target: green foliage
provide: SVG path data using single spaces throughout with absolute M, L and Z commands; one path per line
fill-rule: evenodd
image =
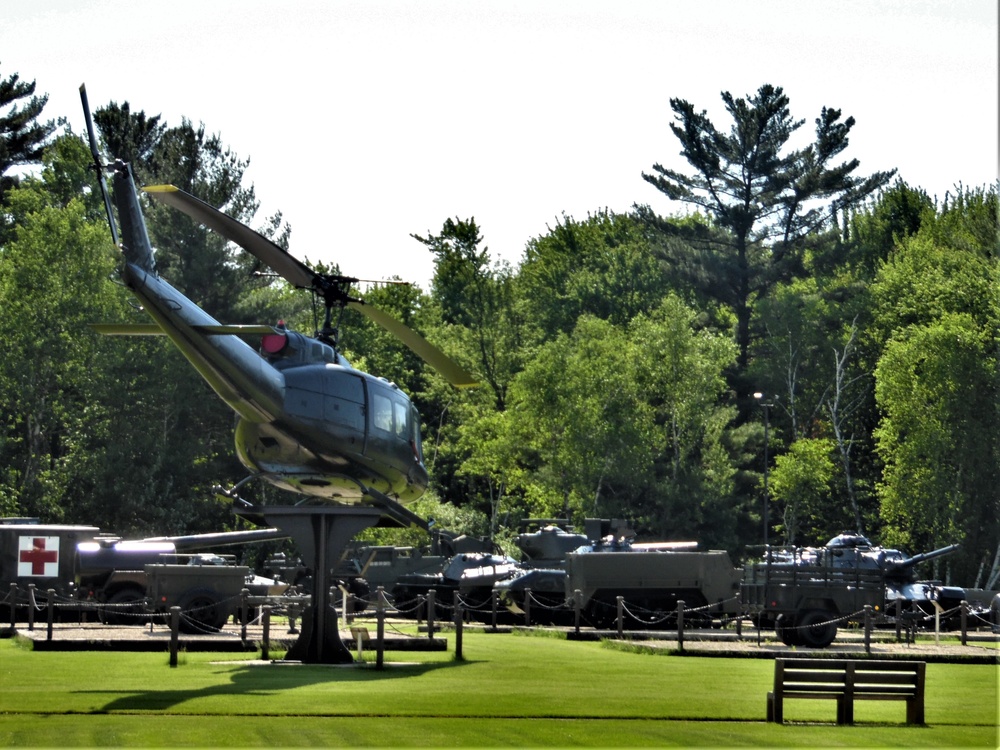
M 844 527 L 844 523 L 830 516 L 826 502 L 834 472 L 833 452 L 834 444 L 832 440 L 819 438 L 803 438 L 792 443 L 787 453 L 776 457 L 774 468 L 770 472 L 770 489 L 771 495 L 783 512 L 783 523 L 781 527 L 787 544 L 801 543 L 802 531 L 809 540 L 828 538 Z
M 652 255 L 641 224 L 631 216 L 602 211 L 589 216 L 582 222 L 566 216 L 545 235 L 529 241 L 517 277 L 518 294 L 525 321 L 536 331 L 535 338 L 545 341 L 561 333 L 570 334 L 581 316 L 590 315 L 623 327 L 638 314 L 655 308 L 669 288 L 666 271 Z
M 1000 267 L 996 264 L 998 239 L 981 228 L 991 221 L 997 226 L 995 190 L 988 194 L 965 195 L 932 219 L 928 218 L 915 236 L 902 240 L 871 286 L 875 307 L 874 336 L 885 342 L 876 370 L 876 395 L 883 418 L 876 432 L 878 453 L 885 466 L 878 487 L 886 539 L 911 548 L 937 547 L 954 542 L 963 543 L 962 551 L 947 563 L 962 581 L 971 579 L 982 562 L 987 564 L 1000 541 L 1000 525 L 996 493 L 1000 448 L 995 428 L 1000 412 L 1000 381 L 997 352 L 1000 327 Z
M 487 473 L 494 487 L 504 487 L 512 506 L 540 517 L 628 517 L 647 533 L 662 535 L 705 533 L 712 544 L 736 544 L 736 514 L 729 509 L 734 473 L 723 437 L 732 412 L 717 403 L 725 387 L 723 372 L 735 356 L 732 345 L 721 337 L 693 329 L 694 314 L 672 296 L 649 316 L 639 316 L 624 330 L 596 317 L 582 316 L 570 336 L 564 334 L 541 346 L 512 384 L 509 409 L 499 418 L 481 418 L 467 434 L 479 438 L 481 458 L 467 460 L 462 470 Z
M 876 396 L 885 415 L 877 433 L 878 449 L 886 464 L 879 490 L 887 537 L 909 548 L 938 547 L 955 542 L 964 543 L 981 556 L 984 545 L 997 544 L 998 504 L 995 489 L 1000 481 L 997 469 L 998 447 L 996 433 L 998 394 L 996 344 L 967 314 L 948 313 L 932 324 L 912 327 L 890 341 L 878 366 Z M 965 555 L 964 573 L 971 574 L 973 566 Z
M 429 492 L 407 506 L 409 510 L 424 518 L 435 521 L 432 530 L 444 530 L 454 534 L 480 538 L 487 537 L 489 529 L 486 515 L 470 507 L 459 507 L 438 499 L 433 492 Z M 425 531 L 417 527 L 410 527 L 405 529 L 393 528 L 370 528 L 361 532 L 356 539 L 376 545 L 407 546 L 422 549 L 428 548 L 432 541 L 430 535 Z
M 43 180 L 28 179 L 6 196 L 17 225 L 14 239 L 0 248 L 0 305 L 8 322 L 7 347 L 18 355 L 0 360 L 0 391 L 5 394 L 0 445 L 0 500 L 6 512 L 63 519 L 64 504 L 79 492 L 75 484 L 93 446 L 89 429 L 104 418 L 104 408 L 98 401 L 100 354 L 85 326 L 95 311 L 111 311 L 111 299 L 105 281 L 112 268 L 102 231 L 87 221 L 84 203 L 74 199 L 64 206 L 53 203 Z

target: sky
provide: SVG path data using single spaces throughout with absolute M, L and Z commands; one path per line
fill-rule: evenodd
M 403 278 L 429 290 L 434 256 L 410 234 L 437 234 L 447 218 L 475 219 L 493 258 L 518 265 L 527 243 L 569 216 L 579 220 L 604 209 L 626 213 L 635 204 L 648 204 L 664 215 L 683 211 L 641 178 L 654 164 L 689 172 L 672 132 L 670 98 L 686 99 L 728 130 L 720 92 L 751 96 L 764 82 L 784 88 L 804 146 L 822 107 L 837 108 L 857 121 L 844 157 L 860 159 L 857 175 L 896 168 L 903 180 L 941 199 L 958 184 L 982 188 L 998 177 L 998 25 L 996 0 L 501 0 L 346 1 L 172 0 L 168 3 L 98 0 L 0 0 L 0 79 L 16 73 L 50 96 L 44 118 L 66 117 L 76 133 L 85 131 L 78 89 L 85 82 L 93 109 L 115 100 L 176 125 L 184 117 L 218 135 L 236 155 L 251 159 L 246 175 L 261 202 L 258 222 L 279 209 L 292 228 L 290 251 L 302 260 L 340 263 L 341 272 L 364 279 Z

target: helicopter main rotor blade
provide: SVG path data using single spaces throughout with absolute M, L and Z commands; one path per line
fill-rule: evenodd
M 476 387 L 477 381 L 457 363 L 409 327 L 382 311 L 362 302 L 350 301 L 346 305 L 358 311 L 394 335 L 457 388 Z
M 99 184 L 102 193 L 108 221 L 115 247 L 119 246 L 119 239 L 112 207 L 111 199 L 105 179 L 103 166 L 100 159 L 97 139 L 89 105 L 85 84 L 80 85 L 80 95 L 84 111 L 90 147 Z
M 165 335 L 165 331 L 158 325 L 154 323 L 145 324 L 141 323 L 131 324 L 126 323 L 118 324 L 113 323 L 106 324 L 93 323 L 88 326 L 98 334 L 113 336 L 132 336 Z M 265 325 L 243 324 L 193 325 L 192 329 L 200 333 L 222 335 L 267 334 L 272 334 L 276 332 L 275 328 Z
M 146 186 L 144 191 L 160 202 L 178 209 L 207 227 L 240 246 L 263 262 L 296 287 L 312 288 L 315 275 L 313 271 L 282 248 L 259 233 L 194 196 L 172 185 Z

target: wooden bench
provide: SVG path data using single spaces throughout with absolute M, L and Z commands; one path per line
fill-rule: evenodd
M 837 701 L 837 724 L 854 724 L 854 700 L 906 700 L 906 723 L 911 724 L 924 724 L 924 710 L 925 662 L 905 661 L 813 659 L 800 658 L 784 659 L 775 659 L 774 688 L 767 696 L 767 720 L 783 724 L 783 708 L 785 699 L 832 699 Z

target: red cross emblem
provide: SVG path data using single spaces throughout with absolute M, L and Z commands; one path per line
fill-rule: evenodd
M 53 577 L 58 575 L 59 537 L 25 537 L 21 536 L 19 542 L 18 576 L 36 576 Z

